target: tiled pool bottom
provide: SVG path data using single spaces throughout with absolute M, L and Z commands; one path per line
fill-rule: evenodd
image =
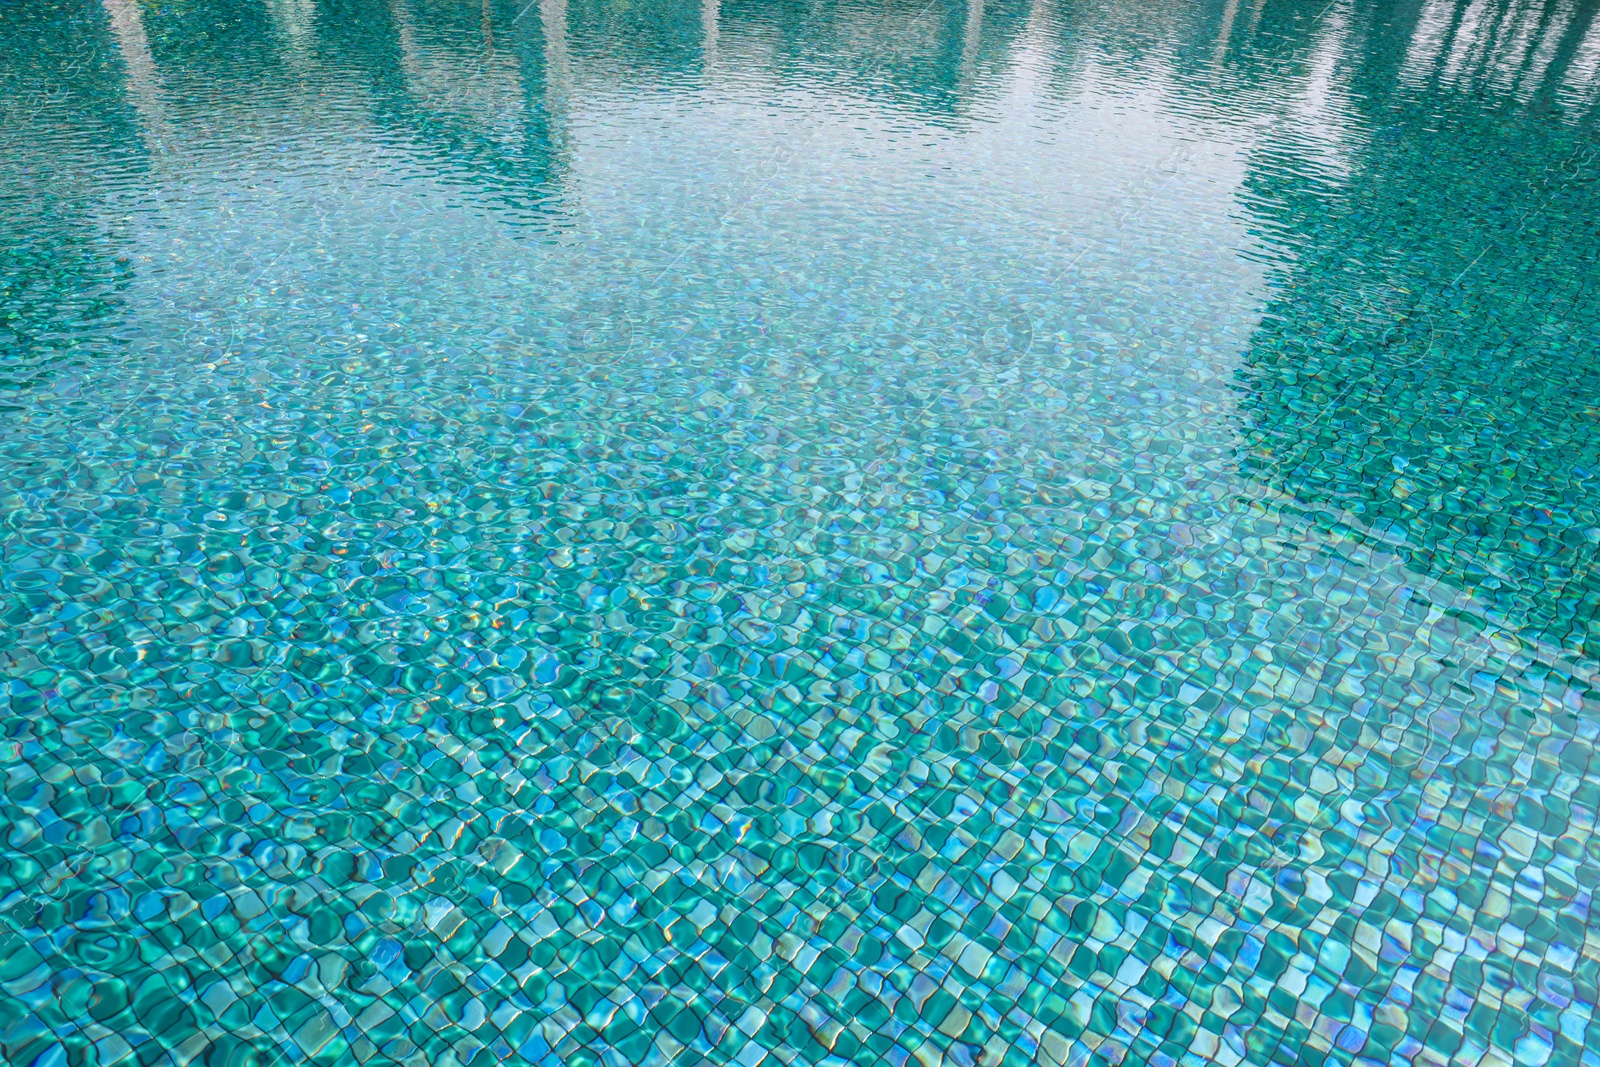
M 1317 540 L 1260 505 L 1176 536 L 1158 565 L 1129 557 L 1134 520 L 1088 521 L 1048 549 L 989 548 L 950 556 L 886 546 L 866 563 L 906 574 L 833 601 L 782 588 L 720 606 L 716 582 L 688 575 L 644 598 L 662 617 L 658 636 L 637 638 L 611 688 L 556 678 L 513 701 L 492 694 L 521 684 L 509 632 L 536 625 L 540 604 L 485 617 L 486 642 L 441 671 L 393 666 L 366 684 L 306 661 L 259 691 L 202 668 L 169 692 L 150 673 L 110 724 L 61 666 L 84 646 L 15 664 L 7 799 L 19 813 L 8 840 L 11 934 L 4 964 L 13 1062 L 108 1062 L 161 1062 L 153 1046 L 219 1063 L 265 1062 L 816 1063 L 1576 1062 L 1592 1009 L 1591 846 L 1595 706 L 1507 637 L 1463 626 L 1453 604 L 1393 582 L 1394 564 L 1340 539 Z M 455 671 L 446 700 L 405 697 L 407 670 L 437 678 Z M 180 723 L 158 710 L 180 697 L 205 711 Z M 666 680 L 659 698 L 630 706 L 625 694 Z M 217 658 L 249 656 L 245 638 Z
M 502 0 L 53 0 L 0 13 L 0 1062 L 35 1067 L 318 1065 L 1318 1065 L 1599 1066 L 1596 807 L 1600 385 L 1596 380 L 1595 7 L 1267 0 L 1173 3 Z

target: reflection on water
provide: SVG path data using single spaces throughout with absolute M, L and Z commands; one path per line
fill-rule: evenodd
M 121 227 L 107 210 L 97 174 L 78 170 L 64 172 L 54 164 L 71 143 L 102 136 L 109 150 L 99 159 L 102 175 L 122 174 L 143 149 L 128 136 L 134 117 L 123 96 L 124 74 L 116 62 L 115 46 L 80 19 L 70 19 L 57 9 L 22 10 L 0 22 L 0 51 L 12 60 L 0 66 L 0 120 L 6 128 L 5 181 L 0 197 L 7 224 L 0 233 L 0 404 L 9 407 L 15 390 L 35 387 L 49 381 L 48 367 L 73 352 L 101 353 L 117 323 L 114 308 L 129 273 L 118 243 Z M 55 84 L 51 53 L 80 55 L 81 62 L 72 79 Z
M 1509 94 L 1525 102 L 1540 92 L 1567 95 L 1575 106 L 1592 103 L 1595 70 L 1592 57 L 1600 38 L 1591 33 L 1596 6 L 1590 3 L 1534 5 L 1477 3 L 1466 5 L 1430 1 L 1421 11 L 1407 51 L 1402 79 L 1459 91 Z
M 0 18 L 0 769 L 0 1050 L 8 1063 L 764 1064 L 1587 1063 L 1599 1038 L 1589 910 L 1600 867 L 1594 836 L 1600 375 L 1595 369 L 1597 6 L 1587 0 L 1196 0 L 840 0 L 61 0 Z
M 1493 618 L 1587 658 L 1597 654 L 1595 545 L 1600 544 L 1595 488 L 1597 379 L 1588 356 L 1600 326 L 1589 283 L 1600 247 L 1591 219 L 1596 164 L 1589 85 L 1571 85 L 1572 61 L 1592 23 L 1593 7 L 1474 5 L 1422 7 L 1403 60 L 1358 68 L 1348 97 L 1348 119 L 1368 140 L 1343 174 L 1324 169 L 1331 191 L 1288 171 L 1260 175 L 1249 198 L 1290 256 L 1248 356 L 1253 452 L 1248 462 L 1309 506 L 1329 506 L 1397 547 L 1418 567 L 1475 595 Z

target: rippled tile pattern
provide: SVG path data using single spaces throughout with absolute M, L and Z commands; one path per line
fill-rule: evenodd
M 20 1065 L 688 1065 L 1600 1067 L 1598 606 L 1595 141 L 1600 32 L 1594 6 L 1514 0 L 858 3 L 578 0 L 48 0 L 0 9 L 0 1061 Z

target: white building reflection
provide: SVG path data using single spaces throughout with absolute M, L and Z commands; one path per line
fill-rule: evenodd
M 127 99 L 138 116 L 143 133 L 149 140 L 153 151 L 162 155 L 175 147 L 177 139 L 163 96 L 160 76 L 153 58 L 140 7 L 136 0 L 102 0 L 126 73 Z
M 1548 4 L 1509 3 L 1504 0 L 1426 0 L 1412 36 L 1401 78 L 1413 85 L 1467 90 L 1486 89 L 1526 101 L 1542 90 L 1555 89 L 1580 105 L 1592 102 L 1596 69 L 1594 57 L 1600 48 L 1594 25 L 1595 5 L 1564 0 Z

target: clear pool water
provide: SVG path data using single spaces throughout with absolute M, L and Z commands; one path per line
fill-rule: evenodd
M 0 1060 L 25 1067 L 131 1064 L 665 1065 L 1600 1065 L 1600 929 L 1590 915 L 1600 866 L 1600 564 L 1600 22 L 1589 0 L 9 0 L 0 13 Z

